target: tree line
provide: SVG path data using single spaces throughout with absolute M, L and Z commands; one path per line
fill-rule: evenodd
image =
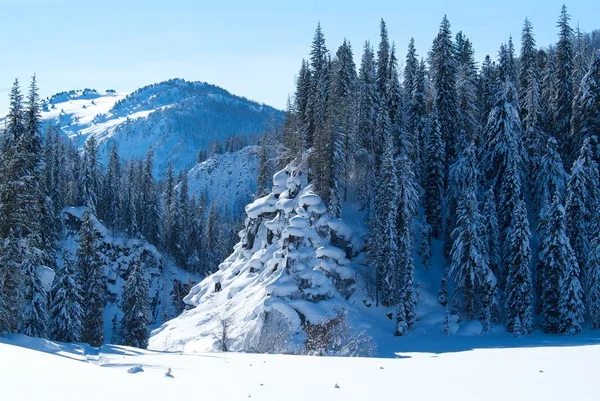
M 501 321 L 514 336 L 528 333 L 538 326 L 551 333 L 577 334 L 587 321 L 592 328 L 600 328 L 600 188 L 598 166 L 600 155 L 600 61 L 597 32 L 586 34 L 572 28 L 567 10 L 563 5 L 557 24 L 558 42 L 546 48 L 537 48 L 532 23 L 525 19 L 519 56 L 512 38 L 500 46 L 496 60 L 487 55 L 480 66 L 475 60 L 472 42 L 462 31 L 453 36 L 448 18 L 444 17 L 428 54 L 419 58 L 412 38 L 400 72 L 396 45 L 390 41 L 386 24 L 382 19 L 378 49 L 366 41 L 357 71 L 351 44 L 345 39 L 334 55 L 327 49 L 322 28 L 318 24 L 308 59 L 303 61 L 297 76 L 294 96 L 289 99 L 283 131 L 283 164 L 308 151 L 310 155 L 311 179 L 316 193 L 326 202 L 332 217 L 343 217 L 344 203 L 359 203 L 370 230 L 366 256 L 373 273 L 366 278 L 372 298 L 383 306 L 395 308 L 396 335 L 402 335 L 416 323 L 415 254 L 425 269 L 435 267 L 444 271 L 439 287 L 439 303 L 447 308 L 444 332 L 449 332 L 449 314 L 458 314 L 461 320 L 479 318 L 485 331 Z M 432 243 L 441 243 L 443 255 L 432 254 Z

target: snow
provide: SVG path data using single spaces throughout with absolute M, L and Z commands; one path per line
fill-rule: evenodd
M 409 338 L 395 341 L 395 353 L 388 358 L 353 358 L 231 353 L 182 353 L 156 352 L 110 345 L 95 349 L 82 344 L 64 344 L 12 335 L 0 338 L 0 371 L 2 400 L 67 401 L 133 400 L 158 401 L 188 399 L 193 393 L 202 399 L 236 401 L 244 399 L 300 401 L 313 400 L 332 400 L 357 401 L 389 399 L 391 394 L 398 394 L 395 398 L 426 401 L 466 401 L 473 400 L 504 401 L 508 400 L 589 401 L 597 399 L 597 362 L 600 358 L 600 347 L 597 336 L 577 337 L 550 337 L 545 340 L 541 335 L 516 339 L 508 337 L 490 338 L 488 342 L 473 345 L 449 335 L 446 342 L 439 337 L 416 341 Z M 135 375 L 127 372 L 132 369 L 138 371 Z
M 266 213 L 271 213 L 276 211 L 277 209 L 275 205 L 276 199 L 273 194 L 269 194 L 269 195 L 262 198 L 257 199 L 246 207 L 246 211 L 247 215 L 251 218 L 256 218 L 260 215 Z
M 316 252 L 317 256 L 318 257 L 327 257 L 338 261 L 343 260 L 345 259 L 346 253 L 342 250 L 336 247 L 332 246 L 325 246 L 318 248 Z
M 205 195 L 209 202 L 213 202 L 220 207 L 226 207 L 230 210 L 236 209 L 241 211 L 245 205 L 251 201 L 253 194 L 256 190 L 256 183 L 258 163 L 258 146 L 248 146 L 236 152 L 230 152 L 222 154 L 216 154 L 207 160 L 194 166 L 188 173 L 188 181 L 189 193 L 197 197 L 201 194 Z

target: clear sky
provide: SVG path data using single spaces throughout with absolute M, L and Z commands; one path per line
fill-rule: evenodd
M 212 82 L 236 94 L 283 108 L 287 97 L 294 90 L 294 79 L 302 58 L 307 56 L 317 21 L 322 23 L 328 47 L 335 50 L 345 36 L 351 41 L 358 61 L 364 40 L 377 44 L 380 17 L 386 20 L 391 38 L 399 48 L 399 59 L 403 61 L 410 36 L 414 37 L 420 55 L 426 55 L 444 14 L 448 15 L 454 33 L 461 29 L 474 43 L 478 61 L 488 53 L 495 56 L 500 44 L 512 34 L 518 50 L 522 24 L 526 16 L 532 21 L 538 45 L 546 45 L 556 40 L 556 22 L 563 0 L 461 0 L 451 1 L 429 0 L 379 0 L 361 1 L 349 0 L 321 1 L 253 0 L 0 0 L 0 113 L 4 113 L 8 103 L 8 90 L 16 76 L 25 87 L 35 71 L 44 97 L 63 90 L 89 88 L 130 91 L 145 85 L 175 77 Z M 574 26 L 579 22 L 581 30 L 588 31 L 600 28 L 600 0 L 572 0 L 566 2 Z

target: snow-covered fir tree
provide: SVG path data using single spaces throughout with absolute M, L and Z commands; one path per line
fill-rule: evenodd
M 582 282 L 586 282 L 587 270 L 586 261 L 590 252 L 590 244 L 600 227 L 598 212 L 598 205 L 600 201 L 600 182 L 597 164 L 594 160 L 590 138 L 586 138 L 580 151 L 579 156 L 573 165 L 567 184 L 567 192 L 565 208 L 566 214 L 566 227 L 568 237 L 581 271 Z
M 433 113 L 430 131 L 426 141 L 425 160 L 424 195 L 424 208 L 426 217 L 432 228 L 432 235 L 435 239 L 440 238 L 442 231 L 443 202 L 445 194 L 444 189 L 445 174 L 444 162 L 446 158 L 444 142 L 440 128 L 440 122 L 434 109 Z
M 399 301 L 399 290 L 398 286 L 401 281 L 399 268 L 400 258 L 404 256 L 399 254 L 399 238 L 396 217 L 398 213 L 398 193 L 399 189 L 397 175 L 394 145 L 390 120 L 387 112 L 380 112 L 378 125 L 385 139 L 385 150 L 377 176 L 377 185 L 374 200 L 374 212 L 371 221 L 371 230 L 373 234 L 371 238 L 370 247 L 371 260 L 375 267 L 378 298 L 384 306 L 390 306 Z
M 98 243 L 99 234 L 95 226 L 95 219 L 90 210 L 86 210 L 83 217 L 81 228 L 78 233 L 79 237 L 79 247 L 77 251 L 77 269 L 80 275 L 82 294 L 82 308 L 83 312 L 82 323 L 82 332 L 81 341 L 86 342 L 93 346 L 98 346 L 102 344 L 104 340 L 103 314 L 106 301 L 106 283 L 104 275 L 104 264 L 100 258 Z
M 455 283 L 455 294 L 453 298 L 455 310 L 461 310 L 468 319 L 473 318 L 478 308 L 479 301 L 484 297 L 488 304 L 484 305 L 484 320 L 490 321 L 492 317 L 492 308 L 495 301 L 495 279 L 489 267 L 484 237 L 485 229 L 477 198 L 477 165 L 474 152 L 474 147 L 470 146 L 463 156 L 465 169 L 469 171 L 462 193 L 458 201 L 456 226 L 453 231 L 453 243 L 451 254 L 450 275 Z
M 434 101 L 442 139 L 445 144 L 445 148 L 444 173 L 447 174 L 449 166 L 454 162 L 458 155 L 465 145 L 465 140 L 459 136 L 463 134 L 458 129 L 458 105 L 456 89 L 457 73 L 455 50 L 450 29 L 450 24 L 446 16 L 444 16 L 438 33 L 433 43 L 430 55 L 430 72 L 432 76 L 433 85 L 435 89 L 435 96 Z
M 123 290 L 122 306 L 123 316 L 120 323 L 120 330 L 122 334 L 121 342 L 125 345 L 141 348 L 147 348 L 149 333 L 147 326 L 149 322 L 149 306 L 150 306 L 148 282 L 142 267 L 136 263 L 130 269 L 129 275 Z
M 580 331 L 583 314 L 582 293 L 579 277 L 579 267 L 567 236 L 565 224 L 565 211 L 559 194 L 555 192 L 548 214 L 547 225 L 541 235 L 540 242 L 542 247 L 538 260 L 540 266 L 537 271 L 541 273 L 541 291 L 540 298 L 542 309 L 543 327 L 546 332 L 557 333 L 575 332 Z
M 506 325 L 507 330 L 517 336 L 530 333 L 533 327 L 532 279 L 530 270 L 531 252 L 530 243 L 531 235 L 527 218 L 527 212 L 524 201 L 520 199 L 516 207 L 507 238 L 508 262 L 504 305 Z
M 587 279 L 585 283 L 585 298 L 587 317 L 593 329 L 600 329 L 600 235 L 596 235 L 596 237 L 592 242 L 590 252 L 587 261 Z
M 570 124 L 572 109 L 572 102 L 574 94 L 573 85 L 573 29 L 569 26 L 570 16 L 567 11 L 566 5 L 563 5 L 561 11 L 557 24 L 559 31 L 559 37 L 556 48 L 556 89 L 554 103 L 556 108 L 554 121 L 556 125 L 555 130 L 559 144 L 567 156 L 571 146 L 569 142 Z
M 62 267 L 58 269 L 57 276 L 54 281 L 51 296 L 51 304 L 50 308 L 51 322 L 50 338 L 57 341 L 66 342 L 77 342 L 81 341 L 82 335 L 82 320 L 83 320 L 81 279 L 75 264 L 69 251 L 65 249 L 62 256 Z
M 589 69 L 581 81 L 578 91 L 573 102 L 573 113 L 571 121 L 571 140 L 572 152 L 578 152 L 586 138 L 590 138 L 595 136 L 600 138 L 600 51 L 596 51 Z M 575 160 L 577 154 L 573 154 L 570 159 Z

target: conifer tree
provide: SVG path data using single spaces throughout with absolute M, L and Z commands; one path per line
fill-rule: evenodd
M 594 160 L 590 138 L 586 138 L 580 151 L 578 159 L 574 162 L 568 181 L 566 202 L 565 206 L 566 214 L 566 223 L 567 233 L 576 258 L 582 270 L 582 278 L 584 283 L 588 272 L 585 263 L 590 251 L 590 243 L 599 227 L 598 219 L 600 218 L 597 213 L 600 200 L 600 181 L 597 164 Z
M 396 218 L 398 211 L 398 183 L 392 134 L 388 112 L 381 111 L 380 116 L 380 122 L 385 140 L 384 153 L 379 171 L 374 202 L 374 214 L 371 224 L 372 239 L 370 246 L 377 276 L 376 281 L 381 303 L 385 306 L 390 306 L 400 301 L 398 297 L 399 290 L 398 285 L 401 279 L 399 275 L 399 266 L 400 260 L 398 239 L 398 231 Z
M 442 234 L 442 219 L 444 192 L 444 185 L 445 175 L 444 171 L 445 147 L 440 128 L 440 122 L 434 109 L 431 127 L 426 143 L 425 160 L 426 166 L 426 174 L 424 180 L 424 207 L 426 217 L 432 228 L 432 236 L 437 239 Z
M 387 89 L 388 81 L 390 74 L 389 65 L 390 67 L 390 45 L 387 28 L 385 21 L 381 18 L 380 25 L 380 41 L 377 56 L 377 80 L 378 98 L 380 102 L 384 99 L 389 99 Z M 379 103 L 378 107 L 382 107 L 382 103 Z
M 468 187 L 459 201 L 457 212 L 457 224 L 453 233 L 454 241 L 451 253 L 451 258 L 450 272 L 455 284 L 455 291 L 454 304 L 457 308 L 462 307 L 467 319 L 475 316 L 479 285 L 487 275 L 489 268 L 485 254 L 485 246 L 483 242 L 483 223 L 479 210 L 474 187 Z
M 424 160 L 426 153 L 426 143 L 428 124 L 426 81 L 426 73 L 425 64 L 422 59 L 417 68 L 412 79 L 413 82 L 410 99 L 407 109 L 405 121 L 406 131 L 413 140 L 413 154 L 409 156 L 413 162 L 416 177 L 422 185 L 425 177 L 425 171 Z
M 140 232 L 149 243 L 157 244 L 160 234 L 160 227 L 161 225 L 159 207 L 159 198 L 157 189 L 153 177 L 153 150 L 149 148 L 142 166 L 140 166 L 138 176 L 139 183 L 138 186 L 138 214 L 136 214 L 137 222 Z
M 102 198 L 102 217 L 108 226 L 112 228 L 114 233 L 115 229 L 120 228 L 120 215 L 121 203 L 120 199 L 121 195 L 121 173 L 120 158 L 118 152 L 117 145 L 113 144 L 110 149 L 109 157 L 106 174 L 104 180 Z
M 24 271 L 25 307 L 22 312 L 23 313 L 20 332 L 29 336 L 44 338 L 47 336 L 48 311 L 48 297 L 39 275 L 39 266 L 41 266 L 41 260 L 39 256 L 35 251 L 31 253 L 29 242 L 26 242 L 26 256 L 23 264 Z
M 84 214 L 82 225 L 78 233 L 79 237 L 79 247 L 77 251 L 77 268 L 81 277 L 82 299 L 83 318 L 82 323 L 82 335 L 81 340 L 93 346 L 100 346 L 104 341 L 103 315 L 106 299 L 106 286 L 103 263 L 100 257 L 98 244 L 99 238 L 99 234 L 95 226 L 95 220 L 90 210 L 86 210 Z
M 498 225 L 498 219 L 496 205 L 496 200 L 493 189 L 492 187 L 485 192 L 482 212 L 485 228 L 486 251 L 490 268 L 496 277 L 500 276 L 501 257 L 500 242 L 500 237 Z
M 516 163 L 516 168 L 520 175 L 525 161 L 523 145 L 521 139 L 521 133 L 522 129 L 519 117 L 517 93 L 511 77 L 513 68 L 512 56 L 506 46 L 502 46 L 500 53 L 500 63 L 497 83 L 496 102 L 490 113 L 485 130 L 485 143 L 482 160 L 482 169 L 487 179 L 494 187 L 496 194 L 500 195 L 500 186 L 503 180 L 503 176 L 511 160 Z
M 568 176 L 564 169 L 563 162 L 558 150 L 558 144 L 554 137 L 550 137 L 546 145 L 545 152 L 541 159 L 540 166 L 534 178 L 533 187 L 532 191 L 534 200 L 535 209 L 539 214 L 545 204 L 551 204 L 553 194 L 558 191 L 562 199 L 566 191 L 566 187 Z
M 559 194 L 555 192 L 548 214 L 547 226 L 541 234 L 540 242 L 542 247 L 538 260 L 540 266 L 537 270 L 543 272 L 541 279 L 541 304 L 544 332 L 557 333 L 572 329 L 579 323 L 578 318 L 574 320 L 570 319 L 573 315 L 572 302 L 578 299 L 577 285 L 579 281 L 577 263 L 566 233 L 564 208 Z
M 357 136 L 356 143 L 357 149 L 354 155 L 357 197 L 363 209 L 369 208 L 373 191 L 373 183 L 376 172 L 374 168 L 375 162 L 374 158 L 377 105 L 378 98 L 377 93 L 376 69 L 373 51 L 369 42 L 365 42 L 359 73 L 358 84 L 358 109 Z
M 523 143 L 529 158 L 529 167 L 531 178 L 534 178 L 534 174 L 538 171 L 541 161 L 546 140 L 546 135 L 541 130 L 541 126 L 540 122 L 541 116 L 540 95 L 541 97 L 539 63 L 538 65 L 536 45 L 531 22 L 526 18 L 522 32 L 519 83 L 520 91 L 519 96 L 520 114 L 523 127 Z
M 173 255 L 175 255 L 177 245 L 179 241 L 180 228 L 180 223 L 178 211 L 177 196 L 175 187 L 176 185 L 172 163 L 169 163 L 167 169 L 165 180 L 165 189 L 163 205 L 163 231 L 165 248 Z
M 555 121 L 557 138 L 562 149 L 569 155 L 568 144 L 568 136 L 570 132 L 570 125 L 573 95 L 574 95 L 573 84 L 573 31 L 569 24 L 570 18 L 565 5 L 563 4 L 557 26 L 559 29 L 559 39 L 556 48 L 556 89 L 554 103 L 556 108 L 555 113 Z
M 460 132 L 460 141 L 458 149 L 462 151 L 465 145 L 475 140 L 478 132 L 477 103 L 476 90 L 477 72 L 476 63 L 474 59 L 474 50 L 470 41 L 462 32 L 458 32 L 456 36 L 455 44 L 457 71 L 456 80 L 458 112 L 458 124 L 457 128 Z
M 329 133 L 327 139 L 330 143 L 327 163 L 331 164 L 329 169 L 330 175 L 329 214 L 334 217 L 341 217 L 341 206 L 346 198 L 350 165 L 349 157 L 354 151 L 354 134 L 353 130 L 354 122 L 354 102 L 356 91 L 357 76 L 350 43 L 345 40 L 336 53 L 336 57 L 332 63 L 331 72 L 332 76 L 330 86 L 327 110 L 327 129 Z
M 505 303 L 506 319 L 506 330 L 517 336 L 531 332 L 533 324 L 532 293 L 533 289 L 530 270 L 531 252 L 529 241 L 531 237 L 527 216 L 527 212 L 524 201 L 520 200 L 517 204 L 508 235 L 507 242 L 508 255 L 507 259 L 508 265 L 507 270 Z
M 404 78 L 403 82 L 404 104 L 409 105 L 411 104 L 413 97 L 413 89 L 415 85 L 415 80 L 418 73 L 419 63 L 417 56 L 414 38 L 410 39 L 406 57 L 403 78 Z M 407 121 L 407 131 L 412 132 L 416 131 L 410 126 L 414 123 Z
M 600 235 L 596 235 L 596 237 L 592 242 L 590 253 L 587 259 L 587 267 L 586 294 L 585 299 L 587 316 L 593 329 L 600 329 Z
M 452 233 L 454 241 L 451 252 L 450 274 L 455 284 L 455 307 L 461 306 L 468 318 L 474 318 L 478 297 L 481 293 L 483 304 L 483 322 L 491 322 L 495 303 L 496 291 L 495 278 L 489 267 L 484 240 L 485 227 L 479 210 L 476 196 L 477 190 L 477 169 L 473 146 L 470 146 L 464 156 L 465 171 L 469 171 L 466 176 L 462 194 L 458 201 L 456 227 Z
M 148 292 L 148 283 L 143 270 L 136 262 L 132 267 L 123 290 L 122 305 L 123 316 L 120 324 L 122 335 L 121 339 L 124 345 L 132 346 L 138 348 L 147 348 L 149 335 L 147 326 L 149 322 L 148 318 L 150 302 Z
M 397 205 L 398 263 L 398 288 L 400 297 L 400 301 L 404 304 L 405 321 L 408 328 L 413 328 L 416 321 L 416 297 L 414 279 L 414 264 L 412 256 L 413 245 L 412 236 L 412 222 L 418 206 L 419 194 L 419 188 L 410 162 L 403 150 L 396 161 L 396 170 L 398 186 Z
M 3 238 L 0 244 L 0 291 L 2 291 L 2 298 L 0 302 L 0 332 L 4 333 L 17 331 L 18 326 L 20 322 L 23 303 L 23 286 L 24 277 L 20 262 L 23 256 L 23 251 L 16 238 L 10 232 L 8 238 Z
M 98 162 L 97 147 L 97 141 L 93 135 L 86 140 L 84 147 L 84 169 L 82 178 L 83 192 L 83 197 L 84 205 L 95 215 L 97 214 L 98 198 L 98 192 L 100 188 L 100 174 Z
M 478 110 L 479 110 L 478 117 L 479 125 L 480 129 L 485 127 L 491 110 L 495 102 L 495 81 L 496 67 L 490 56 L 486 55 L 480 70 L 477 88 Z M 480 134 L 476 140 L 476 144 L 478 147 L 483 143 L 484 139 Z
M 256 197 L 262 197 L 267 195 L 267 188 L 269 180 L 268 159 L 268 155 L 264 137 L 261 137 L 259 142 L 258 155 L 258 169 L 257 182 Z
M 59 270 L 53 284 L 50 309 L 51 317 L 51 339 L 62 342 L 77 342 L 81 341 L 82 331 L 82 320 L 83 316 L 80 280 L 79 274 L 68 250 L 63 251 L 63 265 Z
M 591 66 L 581 81 L 581 85 L 573 102 L 573 114 L 571 122 L 571 146 L 573 152 L 578 152 L 586 138 L 590 138 L 594 136 L 600 138 L 600 50 L 595 52 Z M 574 153 L 570 160 L 575 160 L 576 156 Z
M 450 30 L 450 24 L 446 16 L 443 17 L 438 34 L 433 43 L 430 55 L 431 73 L 435 90 L 435 97 L 434 102 L 438 117 L 440 130 L 445 146 L 446 155 L 444 173 L 447 174 L 449 166 L 455 161 L 460 151 L 464 148 L 465 144 L 461 139 L 457 124 L 458 118 L 458 104 L 456 90 L 456 75 L 457 73 L 455 51 Z
M 561 134 L 558 130 L 556 121 L 557 113 L 557 107 L 556 103 L 557 95 L 557 71 L 556 48 L 552 47 L 538 52 L 538 62 L 540 66 L 541 80 L 541 101 L 542 117 L 540 122 L 542 126 L 542 130 L 550 135 L 555 137 L 560 146 L 560 138 Z
M 498 223 L 500 234 L 501 256 L 502 263 L 501 264 L 504 268 L 500 270 L 498 279 L 500 284 L 500 288 L 504 289 L 507 272 L 506 270 L 509 265 L 509 260 L 512 256 L 512 250 L 508 239 L 513 217 L 516 214 L 518 205 L 523 196 L 522 185 L 516 161 L 511 159 L 503 177 L 498 198 Z

